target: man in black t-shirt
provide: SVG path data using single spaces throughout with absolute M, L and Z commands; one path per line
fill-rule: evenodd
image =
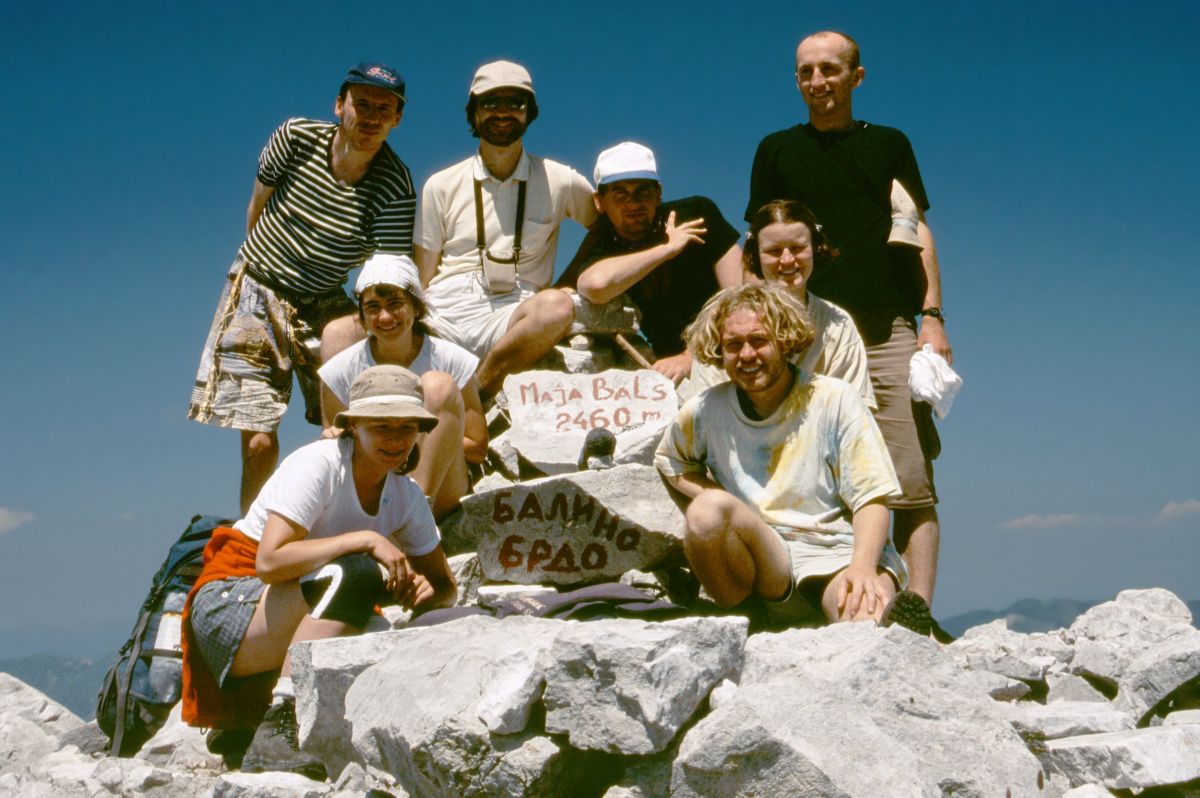
M 602 216 L 588 233 L 557 285 L 572 287 L 592 303 L 605 304 L 624 292 L 642 309 L 642 331 L 656 354 L 655 370 L 677 382 L 690 373 L 692 361 L 681 334 L 705 302 L 721 288 L 741 283 L 742 268 L 739 235 L 709 198 L 696 196 L 663 203 L 655 156 L 646 146 L 627 141 L 601 152 L 595 168 L 595 203 Z
M 871 378 L 879 408 L 876 417 L 892 457 L 904 496 L 889 503 L 894 513 L 894 539 L 910 570 L 910 589 L 932 601 L 940 536 L 931 466 L 940 446 L 927 404 L 912 403 L 907 384 L 909 359 L 925 343 L 950 361 L 952 352 L 943 325 L 940 274 L 933 240 L 923 216 L 929 205 L 910 143 L 901 131 L 855 120 L 851 107 L 852 93 L 865 79 L 857 44 L 846 35 L 825 30 L 802 39 L 796 53 L 796 82 L 809 112 L 809 122 L 769 135 L 760 144 L 754 160 L 746 219 L 750 220 L 764 203 L 778 199 L 796 199 L 810 206 L 839 256 L 832 264 L 813 272 L 810 290 L 846 309 L 853 317 L 866 344 Z M 892 181 L 901 184 L 918 208 L 918 237 L 922 249 L 889 246 Z M 921 316 L 919 335 L 913 317 Z

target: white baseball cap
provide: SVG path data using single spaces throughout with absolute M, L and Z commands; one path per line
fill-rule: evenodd
M 513 88 L 523 90 L 534 96 L 532 81 L 530 74 L 526 68 L 516 63 L 502 60 L 482 65 L 474 75 L 469 94 L 477 96 L 502 88 Z
M 594 172 L 594 183 L 598 186 L 623 180 L 649 180 L 661 182 L 657 173 L 656 160 L 652 151 L 646 146 L 633 142 L 623 142 L 601 152 L 598 156 Z
M 414 262 L 407 256 L 376 252 L 365 262 L 356 282 L 354 290 L 356 297 L 360 297 L 367 288 L 378 285 L 390 285 L 406 290 L 424 304 L 425 299 L 417 268 Z

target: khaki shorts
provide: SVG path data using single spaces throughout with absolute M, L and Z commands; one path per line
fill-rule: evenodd
M 306 419 L 320 425 L 320 381 L 317 373 L 321 332 L 330 320 L 357 312 L 354 303 L 341 289 L 313 296 L 287 295 L 259 282 L 247 272 L 247 264 L 239 256 L 231 268 L 202 354 L 187 416 L 195 421 L 254 432 L 272 432 L 278 427 L 291 397 L 293 371 L 299 381 L 306 405 Z
M 540 289 L 534 283 L 518 278 L 516 286 L 512 291 L 501 294 L 490 293 L 483 285 L 477 273 L 454 275 L 432 285 L 425 291 L 428 310 L 426 325 L 436 336 L 455 343 L 470 351 L 482 360 L 506 333 L 513 314 L 521 303 L 535 295 Z
M 821 605 L 821 596 L 829 579 L 849 565 L 853 554 L 853 544 L 837 536 L 788 530 L 783 542 L 788 551 L 791 568 L 791 586 L 787 594 L 778 601 L 763 601 L 769 624 L 775 628 L 821 625 L 827 621 Z M 889 539 L 885 546 L 878 565 L 891 575 L 901 590 L 907 585 L 908 575 L 904 562 Z
M 912 401 L 908 380 L 911 357 L 917 350 L 917 334 L 913 319 L 905 317 L 897 317 L 893 320 L 890 338 L 884 343 L 867 347 L 869 373 L 878 406 L 875 419 L 889 451 L 903 495 L 889 501 L 888 507 L 898 509 L 933 507 L 938 501 L 933 479 L 933 461 L 940 452 L 940 441 L 932 416 L 930 404 Z

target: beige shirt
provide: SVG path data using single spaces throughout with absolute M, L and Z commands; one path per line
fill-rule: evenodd
M 454 275 L 473 273 L 480 271 L 473 183 L 475 179 L 481 180 L 486 246 L 494 255 L 511 258 L 516 224 L 518 181 L 528 181 L 518 276 L 543 288 L 548 286 L 553 276 L 559 226 L 564 218 L 570 218 L 589 228 L 597 217 L 591 184 L 584 177 L 566 165 L 523 153 L 512 176 L 502 182 L 488 173 L 480 155 L 476 155 L 431 176 L 423 188 L 415 226 L 414 243 L 428 251 L 440 254 L 440 263 L 430 285 Z
M 852 319 L 843 308 L 809 293 L 807 310 L 817 333 L 814 342 L 795 363 L 806 371 L 842 379 L 854 387 L 868 407 L 873 411 L 878 408 L 869 376 L 865 347 Z M 693 362 L 691 381 L 697 393 L 713 385 L 728 381 L 728 377 L 722 368 L 702 363 L 698 359 Z

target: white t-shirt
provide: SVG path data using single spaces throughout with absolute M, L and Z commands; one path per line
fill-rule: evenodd
M 377 515 L 370 515 L 361 507 L 352 475 L 353 438 L 340 438 L 314 442 L 295 451 L 285 459 L 263 487 L 246 516 L 234 524 L 235 528 L 256 541 L 261 541 L 269 513 L 275 512 L 307 529 L 309 538 L 331 537 L 351 531 L 372 530 L 390 539 L 408 555 L 419 556 L 433 551 L 441 539 L 427 502 L 420 488 L 409 477 L 393 473 L 387 475 Z
M 786 539 L 789 529 L 833 534 L 852 543 L 851 514 L 872 500 L 900 495 L 898 482 L 885 444 L 874 419 L 854 389 L 844 381 L 796 369 L 793 389 L 772 415 L 764 420 L 752 420 L 741 411 L 733 383 L 719 384 L 684 404 L 659 444 L 654 465 L 667 476 L 706 472 L 725 490 L 757 510 L 765 522 L 777 528 Z
M 485 244 L 497 256 L 511 256 L 515 236 L 518 181 L 526 181 L 526 199 L 518 276 L 542 288 L 547 287 L 552 279 L 560 222 L 569 217 L 589 228 L 597 218 L 592 188 L 587 179 L 569 167 L 554 161 L 523 153 L 513 174 L 502 182 L 488 172 L 477 152 L 471 157 L 431 176 L 423 187 L 414 234 L 414 243 L 431 252 L 441 254 L 441 261 L 431 282 L 431 286 L 452 275 L 477 273 L 480 269 L 473 182 L 477 179 L 481 181 Z M 427 298 L 432 302 L 437 302 L 437 293 Z
M 807 371 L 844 380 L 853 386 L 870 409 L 878 409 L 869 376 L 865 346 L 852 319 L 846 311 L 837 305 L 809 293 L 807 308 L 816 333 L 813 343 L 794 363 Z M 690 378 L 697 393 L 713 385 L 728 381 L 728 376 L 721 367 L 707 364 L 695 359 Z
M 461 390 L 470 380 L 478 366 L 479 360 L 475 355 L 454 343 L 426 334 L 420 350 L 408 369 L 419 376 L 429 371 L 441 371 L 450 374 Z M 321 379 L 344 405 L 348 406 L 350 389 L 355 378 L 365 370 L 377 365 L 367 339 L 356 343 L 336 355 L 319 368 L 318 372 Z

